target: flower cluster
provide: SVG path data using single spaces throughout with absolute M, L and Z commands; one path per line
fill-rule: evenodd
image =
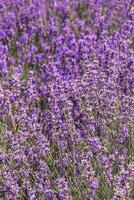
M 133 41 L 134 23 L 134 9 L 132 0 L 110 0 L 73 0 L 0 0 L 0 7 L 0 200 L 17 200 L 21 199 L 38 200 L 123 200 L 129 200 L 134 198 L 133 182 L 134 172 L 134 59 L 134 45 Z

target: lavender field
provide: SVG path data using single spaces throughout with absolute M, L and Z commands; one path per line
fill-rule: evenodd
M 0 0 L 0 200 L 134 200 L 134 0 Z

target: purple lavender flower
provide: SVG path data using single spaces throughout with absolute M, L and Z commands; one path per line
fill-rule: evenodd
M 29 200 L 35 200 L 36 198 L 35 194 L 33 193 L 35 192 L 29 192 Z
M 99 186 L 99 180 L 97 179 L 95 179 L 91 181 L 90 185 L 91 189 L 97 189 Z
M 11 95 L 10 98 L 10 102 L 13 103 L 16 101 L 16 95 L 14 94 L 15 95 Z
M 22 38 L 22 42 L 25 44 L 27 44 L 29 39 L 29 37 L 27 33 L 24 33 Z
M 0 40 L 3 39 L 7 38 L 6 37 L 6 34 L 4 30 L 0 29 Z
M 91 143 L 93 151 L 93 152 L 97 152 L 99 149 L 99 141 L 97 137 L 95 137 L 91 139 Z

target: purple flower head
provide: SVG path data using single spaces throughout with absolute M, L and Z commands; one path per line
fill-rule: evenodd
M 116 146 L 114 149 L 114 152 L 113 152 L 115 156 L 117 156 L 119 152 L 118 153 L 118 148 Z
M 47 189 L 46 192 L 46 198 L 51 200 L 52 199 L 53 200 L 55 197 L 54 193 L 51 189 Z
M 35 26 L 31 26 L 30 28 L 29 26 L 29 31 L 30 35 L 34 34 L 36 31 L 36 27 Z
M 96 152 L 99 150 L 99 141 L 97 137 L 93 137 L 95 138 L 92 138 L 91 143 L 93 151 Z
M 129 131 L 127 127 L 123 127 L 122 130 L 122 134 L 125 138 L 128 137 Z
M 9 99 L 11 103 L 14 103 L 16 100 L 16 95 L 14 94 L 12 95 L 11 95 Z
M 37 88 L 37 93 L 38 91 L 39 95 L 42 95 L 42 97 L 44 93 L 42 89 L 41 88 Z
M 7 47 L 3 45 L 0 45 L 0 55 L 5 55 L 3 54 L 7 53 Z
M 122 150 L 122 155 L 125 156 L 126 156 L 127 152 L 127 150 L 128 149 L 124 148 Z
M 4 30 L 0 29 L 0 39 L 4 39 L 6 36 L 6 34 Z
M 29 37 L 27 33 L 24 33 L 23 37 L 22 38 L 22 42 L 25 44 L 27 44 L 29 39 Z
M 90 185 L 91 189 L 97 189 L 99 186 L 99 180 L 97 179 L 95 179 L 91 181 Z
M 33 192 L 29 192 L 29 200 L 35 200 L 36 198 L 34 193 Z
M 79 131 L 81 138 L 84 138 L 85 136 L 85 132 L 81 130 L 79 130 Z
M 4 164 L 5 158 L 2 151 L 0 149 L 0 166 L 3 162 Z
M 23 70 L 21 66 L 19 66 L 14 69 L 15 71 L 15 73 L 21 74 Z
M 11 19 L 9 20 L 14 20 L 16 17 L 14 12 L 8 12 L 8 17 Z

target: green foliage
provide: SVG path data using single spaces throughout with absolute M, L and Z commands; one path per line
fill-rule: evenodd
M 99 165 L 95 158 L 95 156 L 91 161 L 92 166 L 95 172 L 95 177 L 97 177 L 98 178 L 100 182 L 99 187 L 97 190 L 97 193 L 96 193 L 99 200 L 110 200 L 112 197 L 114 192 L 113 189 L 112 183 L 109 184 L 105 178 L 103 174 L 103 170 Z
M 133 158 L 134 154 L 134 126 L 130 126 L 129 133 L 128 147 L 128 156 L 132 156 Z
M 110 36 L 114 34 L 116 31 L 117 30 L 121 27 L 119 26 L 121 25 L 117 24 L 114 20 L 108 30 L 109 32 L 109 34 Z
M 129 198 L 129 200 L 133 200 L 134 198 L 134 180 L 131 185 L 131 189 L 132 187 L 131 192 Z
M 56 159 L 59 153 L 59 150 L 57 142 L 53 142 L 50 147 L 52 157 L 54 158 L 52 159 Z
M 32 173 L 30 173 L 29 178 L 30 183 L 33 187 L 35 181 L 34 172 Z
M 85 3 L 82 3 L 78 5 L 77 10 L 78 15 L 80 19 L 84 18 L 85 16 L 86 10 L 87 12 L 87 7 Z
M 65 168 L 66 174 L 66 179 L 69 181 L 67 182 L 71 182 L 70 183 L 74 181 L 75 175 L 75 168 L 74 164 L 70 164 Z
M 20 80 L 23 81 L 24 80 L 28 80 L 28 71 L 27 70 L 23 73 L 22 74 Z
M 79 200 L 84 199 L 85 193 L 87 192 L 88 186 L 87 188 L 87 183 L 83 181 L 80 179 L 78 179 L 75 183 L 75 185 L 73 186 L 71 186 L 71 194 L 74 200 Z
M 113 165 L 113 175 L 115 175 L 119 173 L 119 166 L 116 160 Z
M 6 117 L 5 115 L 4 122 L 7 126 L 9 130 L 12 130 L 13 128 L 13 123 L 11 117 L 7 115 Z
M 99 177 L 100 183 L 99 188 L 97 190 L 97 196 L 99 200 L 108 200 L 112 199 L 113 193 L 114 195 L 114 192 L 112 184 L 109 185 L 105 179 L 102 173 Z
M 47 155 L 45 158 L 45 160 L 52 174 L 51 176 L 53 180 L 54 179 L 55 179 L 59 177 L 60 175 L 59 171 L 54 159 L 53 159 L 52 155 Z
M 12 57 L 16 58 L 17 61 L 18 52 L 17 54 L 18 49 L 15 41 L 11 41 L 11 43 L 9 49 L 11 56 L 14 56 Z
M 48 105 L 48 101 L 47 98 L 46 98 L 42 96 L 40 98 L 40 102 L 39 103 L 41 111 L 47 110 L 46 109 Z

